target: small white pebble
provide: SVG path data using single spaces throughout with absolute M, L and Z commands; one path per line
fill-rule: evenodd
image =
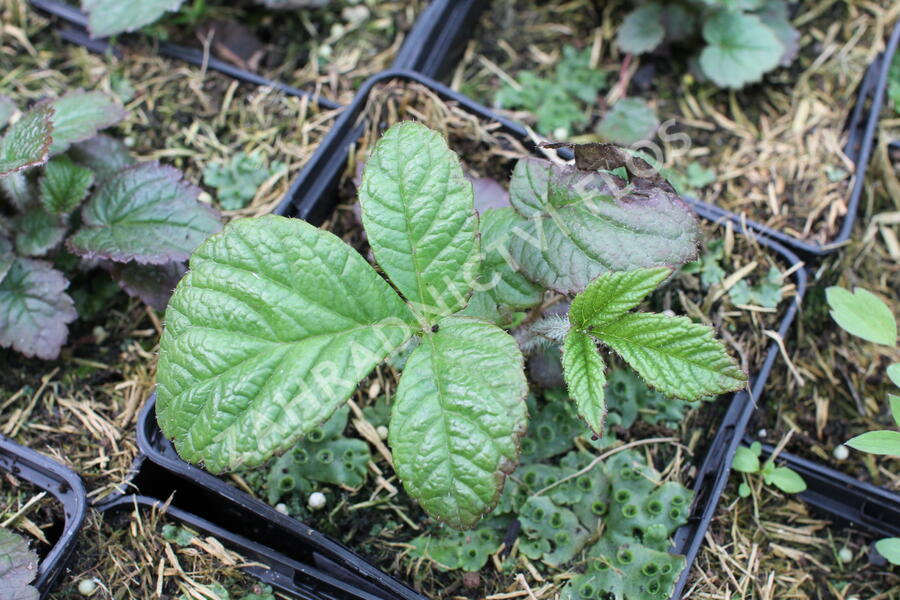
M 317 510 L 323 508 L 326 504 L 326 498 L 324 494 L 320 492 L 313 492 L 308 499 L 308 507 L 312 510 Z
M 128 137 L 124 138 L 123 142 L 125 146 L 130 148 L 134 147 L 134 146 L 136 142 L 133 136 L 126 136 Z
M 559 127 L 553 131 L 553 137 L 556 139 L 563 139 L 569 136 L 569 130 L 565 127 Z
M 839 561 L 843 563 L 847 563 L 853 560 L 853 554 L 852 550 L 847 547 L 842 547 L 838 553 L 838 557 Z
M 757 437 L 762 438 L 768 437 L 767 436 L 767 430 L 765 429 L 760 429 L 757 434 Z
M 840 444 L 834 447 L 833 454 L 834 458 L 840 461 L 846 460 L 849 456 L 849 451 L 846 445 Z
M 199 201 L 203 203 L 210 204 L 214 201 L 212 195 L 207 192 L 204 191 L 199 194 L 198 199 Z
M 342 24 L 334 23 L 330 29 L 330 37 L 333 39 L 341 38 L 345 34 L 346 30 Z
M 676 315 L 674 311 L 670 309 L 662 310 L 662 314 L 668 317 L 675 317 Z
M 78 584 L 78 591 L 81 595 L 85 596 L 89 596 L 93 595 L 96 591 L 98 586 L 94 580 L 90 579 L 82 579 Z
M 846 600 L 860 600 L 860 598 L 858 596 L 854 595 L 846 597 Z
M 357 6 L 345 6 L 342 10 L 341 16 L 344 20 L 352 25 L 357 25 L 361 24 L 369 18 L 370 14 L 369 9 L 363 5 Z
M 287 515 L 289 514 L 288 508 L 285 503 L 279 503 L 274 506 L 276 511 L 282 514 Z
M 382 425 L 378 426 L 376 430 L 378 435 L 382 440 L 386 440 L 388 436 L 388 429 L 386 426 Z

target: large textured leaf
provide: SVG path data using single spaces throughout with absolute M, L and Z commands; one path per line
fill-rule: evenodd
M 749 83 L 759 81 L 765 73 L 777 67 L 786 48 L 773 31 L 756 16 L 723 9 L 706 21 L 703 28 L 703 35 L 708 44 L 700 55 L 699 62 L 704 73 L 719 86 L 734 88 L 740 88 Z
M 204 463 L 213 472 L 256 464 L 292 446 L 297 440 L 327 419 L 345 401 L 367 373 L 410 337 L 415 318 L 402 300 L 359 254 L 335 236 L 298 220 L 271 216 L 237 221 L 199 247 L 191 259 L 190 270 L 177 287 L 165 315 L 166 327 L 161 341 L 157 381 L 157 413 L 160 426 L 186 460 Z
M 121 262 L 134 261 L 144 264 L 165 264 L 170 262 L 187 260 L 193 250 L 205 239 L 222 228 L 216 211 L 197 201 L 201 189 L 182 180 L 179 170 L 149 161 L 124 170 L 104 182 L 85 205 L 82 214 L 83 227 L 67 241 L 71 251 L 87 259 L 101 258 Z
M 471 293 L 471 282 L 478 276 L 477 218 L 474 209 L 472 185 L 465 177 L 457 157 L 448 147 L 441 135 L 418 123 L 402 122 L 390 128 L 376 146 L 366 164 L 359 196 L 365 230 L 377 262 L 418 313 L 431 323 L 464 307 Z
M 49 213 L 39 204 L 34 204 L 27 207 L 25 212 L 15 218 L 13 222 L 16 233 L 15 240 L 16 249 L 21 255 L 37 257 L 42 256 L 61 243 L 68 229 L 59 216 Z
M 131 262 L 127 263 L 112 263 L 108 264 L 111 277 L 131 296 L 136 297 L 157 310 L 164 310 L 176 286 L 187 270 L 185 263 L 177 262 L 161 265 L 144 265 Z
M 11 203 L 13 207 L 19 211 L 24 210 L 26 206 L 37 200 L 37 193 L 23 172 L 15 172 L 4 176 L 0 176 L 0 186 L 5 196 Z
M 832 317 L 839 326 L 849 333 L 865 340 L 889 346 L 897 345 L 897 326 L 895 318 L 890 308 L 879 298 L 864 288 L 856 287 L 853 292 L 836 286 L 826 288 L 826 299 L 831 309 L 830 313 Z
M 595 335 L 619 354 L 652 386 L 669 396 L 692 400 L 739 389 L 745 385 L 748 377 L 727 354 L 722 344 L 715 340 L 712 328 L 692 322 L 687 318 L 648 313 L 630 313 L 594 331 Z
M 28 544 L 22 537 L 4 528 L 0 528 L 0 600 L 38 600 L 39 594 L 36 588 L 30 585 L 36 577 L 39 564 L 38 556 L 28 548 Z
M 641 54 L 651 51 L 661 43 L 665 36 L 665 30 L 663 26 L 663 8 L 658 2 L 650 2 L 635 9 L 627 15 L 618 31 L 617 42 L 620 48 L 626 53 Z
M 52 107 L 44 106 L 31 111 L 23 116 L 9 128 L 0 143 L 0 177 L 46 163 L 49 157 L 50 149 L 53 139 Z
M 60 215 L 67 214 L 76 208 L 84 199 L 93 181 L 93 175 L 90 170 L 76 165 L 67 157 L 63 156 L 52 159 L 46 167 L 40 182 L 40 199 L 46 211 Z
M 510 185 L 511 202 L 518 213 L 528 219 L 513 234 L 510 253 L 525 275 L 549 288 L 565 293 L 578 293 L 598 276 L 610 271 L 681 264 L 695 258 L 697 250 L 698 225 L 687 205 L 676 195 L 641 180 L 631 185 L 609 174 L 584 171 L 571 167 L 554 165 L 547 161 L 529 158 L 518 161 Z
M 589 335 L 573 329 L 566 336 L 563 348 L 562 363 L 567 387 L 570 395 L 575 401 L 578 413 L 596 435 L 603 436 L 604 430 L 603 426 L 606 413 L 605 390 L 606 379 L 604 372 L 605 366 L 594 341 Z
M 635 307 L 671 273 L 671 269 L 664 267 L 611 272 L 598 277 L 580 294 L 573 299 L 569 311 L 569 318 L 573 327 L 583 329 L 594 327 L 599 328 Z
M 46 103 L 54 109 L 53 122 L 53 141 L 50 151 L 52 155 L 64 152 L 74 143 L 86 140 L 96 135 L 99 130 L 114 125 L 127 117 L 127 112 L 118 101 L 102 92 L 89 92 L 78 90 Z
M 119 171 L 135 163 L 126 146 L 119 140 L 106 135 L 100 134 L 88 140 L 74 144 L 68 153 L 77 164 L 93 171 L 99 181 L 109 178 Z
M 509 247 L 513 237 L 514 228 L 523 222 L 511 207 L 487 210 L 481 215 L 480 229 L 482 237 L 481 244 L 483 255 L 478 291 L 486 291 L 498 305 L 516 308 L 529 308 L 539 303 L 543 296 L 543 289 L 529 280 L 514 268 L 509 253 Z
M 65 292 L 69 284 L 65 277 L 46 262 L 16 257 L 5 277 L 0 282 L 0 346 L 9 347 L 27 356 L 55 360 L 69 333 L 66 325 L 77 317 L 73 301 Z
M 177 10 L 185 0 L 82 0 L 82 9 L 89 14 L 89 27 L 93 37 L 107 37 L 125 32 L 130 32 L 152 23 L 159 19 L 165 12 Z
M 458 317 L 441 320 L 438 333 L 427 334 L 408 360 L 400 381 L 393 407 L 389 434 L 396 470 L 407 492 L 418 501 L 430 515 L 456 528 L 469 527 L 496 505 L 506 474 L 513 470 L 519 454 L 518 439 L 525 432 L 527 411 L 524 399 L 527 387 L 523 372 L 523 358 L 514 339 L 493 325 Z

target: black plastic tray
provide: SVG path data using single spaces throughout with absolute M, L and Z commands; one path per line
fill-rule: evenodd
M 35 451 L 20 445 L 0 434 L 0 470 L 8 471 L 17 477 L 29 482 L 53 495 L 63 508 L 64 518 L 64 525 L 59 537 L 51 549 L 44 557 L 39 566 L 35 585 L 43 598 L 47 596 L 54 583 L 63 572 L 75 546 L 77 538 L 85 517 L 88 503 L 83 483 L 77 474 L 55 461 Z
M 370 564 L 347 548 L 294 519 L 280 513 L 272 507 L 199 468 L 183 462 L 155 424 L 155 394 L 145 403 L 138 420 L 137 441 L 142 454 L 135 461 L 130 478 L 123 487 L 123 492 L 100 503 L 96 508 L 104 512 L 122 510 L 126 508 L 160 506 L 170 499 L 166 514 L 219 539 L 248 559 L 264 565 L 245 568 L 248 572 L 281 591 L 302 599 L 346 600 L 425 600 L 422 596 Z
M 781 231 L 745 218 L 745 223 L 762 234 L 807 257 L 821 257 L 836 251 L 847 243 L 851 237 L 864 187 L 865 177 L 875 138 L 880 113 L 888 82 L 888 74 L 892 58 L 896 52 L 900 38 L 900 21 L 888 40 L 885 52 L 877 56 L 869 66 L 860 85 L 855 106 L 846 125 L 848 136 L 844 152 L 856 165 L 854 176 L 847 203 L 847 213 L 836 236 L 825 244 L 811 243 Z M 426 58 L 421 57 L 413 64 L 398 64 L 397 67 L 410 68 L 435 79 L 441 79 L 452 64 L 453 52 L 461 51 L 465 40 L 473 36 L 482 7 L 475 2 L 457 2 L 459 13 L 449 20 L 445 29 L 436 33 L 435 38 L 429 41 L 432 47 L 432 55 Z M 687 199 L 698 208 L 710 214 L 730 215 L 735 213 L 692 198 Z M 448 45 L 444 40 L 452 40 L 452 45 Z M 460 14 L 467 10 L 472 14 Z
M 864 528 L 879 537 L 900 537 L 900 494 L 858 480 L 845 474 L 820 464 L 782 451 L 777 456 L 775 462 L 786 465 L 799 473 L 807 484 L 807 490 L 799 495 L 803 500 L 820 511 L 824 511 L 853 526 Z M 763 457 L 769 457 L 774 451 L 774 447 L 768 444 L 762 444 Z M 754 440 L 747 438 L 745 442 L 749 445 Z
M 405 71 L 390 71 L 370 79 L 363 87 L 352 105 L 341 114 L 333 128 L 297 179 L 276 213 L 303 218 L 317 224 L 329 216 L 337 203 L 337 189 L 348 160 L 349 149 L 359 138 L 365 125 L 362 120 L 369 94 L 376 84 L 391 80 L 413 81 L 426 86 L 447 100 L 452 100 L 482 119 L 498 122 L 506 132 L 516 135 L 527 146 L 533 147 L 524 130 L 513 122 L 496 116 L 488 109 L 438 83 L 418 74 Z M 763 365 L 752 379 L 750 392 L 742 391 L 733 395 L 704 458 L 698 469 L 693 487 L 697 497 L 688 523 L 677 531 L 674 537 L 673 552 L 685 555 L 689 566 L 693 563 L 728 479 L 733 458 L 755 406 L 755 400 L 760 398 L 768 375 L 779 353 L 777 343 L 769 346 Z M 147 409 L 142 414 L 142 450 L 150 460 L 177 473 L 182 473 L 219 494 L 243 503 L 250 501 L 258 505 L 259 511 L 270 515 L 276 512 L 261 501 L 253 499 L 236 488 L 201 470 L 182 461 L 158 428 L 152 413 Z M 786 337 L 806 287 L 807 273 L 801 266 L 792 274 L 798 296 L 790 302 L 777 332 L 782 338 Z M 780 257 L 788 268 L 800 262 L 798 257 L 782 245 L 751 230 L 758 242 Z M 687 582 L 690 569 L 686 568 L 676 586 L 673 598 L 679 598 Z M 719 215 L 706 211 L 703 206 L 697 206 L 698 214 L 709 221 L 722 221 Z M 743 226 L 737 222 L 734 229 L 740 233 L 744 232 Z

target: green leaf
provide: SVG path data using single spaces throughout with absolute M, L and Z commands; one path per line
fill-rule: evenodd
M 430 325 L 441 317 L 458 311 L 466 305 L 479 267 L 479 251 L 472 185 L 465 177 L 456 154 L 451 151 L 440 134 L 418 123 L 405 122 L 392 126 L 379 141 L 366 164 L 359 195 L 364 225 L 375 259 L 398 289 Z
M 118 101 L 102 92 L 89 92 L 78 90 L 46 103 L 55 111 L 52 118 L 53 124 L 53 141 L 49 152 L 54 155 L 64 152 L 74 143 L 85 141 L 95 136 L 99 130 L 114 125 L 129 115 Z
M 0 283 L 0 347 L 10 347 L 26 356 L 50 360 L 57 358 L 68 334 L 67 324 L 75 320 L 77 316 L 72 299 L 65 292 L 69 283 L 61 272 L 53 269 L 47 262 L 17 257 Z
M 90 170 L 75 165 L 66 155 L 52 159 L 44 170 L 44 174 L 40 181 L 40 200 L 46 211 L 59 215 L 68 214 L 78 206 L 84 199 L 93 181 L 93 175 Z
M 26 540 L 20 536 L 4 528 L 0 528 L 0 600 L 37 600 L 40 596 L 38 590 L 30 584 L 37 578 L 39 563 L 39 557 L 30 549 Z
M 541 302 L 543 295 L 543 289 L 532 282 L 515 269 L 508 250 L 515 228 L 521 225 L 522 221 L 510 206 L 502 209 L 486 210 L 481 216 L 480 228 L 481 232 L 481 244 L 483 255 L 478 290 L 487 292 L 498 305 L 521 309 L 530 308 Z
M 564 342 L 562 360 L 564 375 L 569 393 L 575 401 L 579 416 L 584 420 L 595 434 L 602 437 L 604 432 L 604 421 L 606 413 L 605 392 L 605 366 L 594 341 L 589 335 L 573 329 L 569 331 Z
M 27 207 L 25 211 L 13 219 L 13 224 L 16 232 L 15 241 L 16 248 L 20 255 L 39 257 L 43 255 L 60 244 L 65 236 L 67 228 L 58 216 L 48 213 L 40 204 L 34 204 Z
M 451 317 L 440 321 L 438 333 L 427 334 L 408 360 L 397 390 L 389 433 L 396 471 L 406 490 L 432 516 L 458 529 L 472 526 L 497 503 L 506 474 L 514 469 L 519 454 L 518 439 L 526 430 L 527 412 L 524 397 L 528 389 L 523 372 L 523 357 L 514 339 L 495 326 L 464 318 Z
M 891 394 L 889 396 L 889 401 L 891 413 L 895 423 L 900 428 L 900 396 Z
M 708 45 L 700 54 L 699 62 L 704 74 L 720 86 L 738 89 L 747 84 L 761 80 L 762 76 L 778 66 L 785 49 L 774 32 L 761 21 L 759 17 L 735 11 L 721 10 L 706 21 L 703 27 L 703 36 Z
M 894 347 L 897 342 L 897 326 L 895 318 L 889 307 L 879 298 L 864 288 L 856 287 L 852 293 L 848 290 L 835 286 L 826 289 L 826 298 L 830 308 L 832 317 L 840 327 L 849 333 L 868 341 Z
M 8 129 L 0 144 L 0 178 L 26 169 L 45 164 L 49 158 L 53 129 L 53 108 L 45 105 L 37 108 L 27 113 Z
M 5 176 L 0 176 L 0 185 L 5 195 L 10 201 L 15 210 L 22 211 L 34 201 L 37 201 L 37 195 L 31 184 L 23 172 L 16 172 Z
M 81 0 L 82 9 L 89 14 L 89 27 L 92 37 L 98 38 L 107 37 L 126 32 L 131 32 L 156 21 L 166 12 L 177 10 L 185 0 Z
M 715 395 L 740 389 L 746 384 L 747 376 L 729 356 L 721 343 L 715 339 L 713 328 L 693 323 L 687 318 L 648 313 L 629 313 L 599 329 L 593 333 L 613 349 L 651 385 L 667 395 L 690 400 L 698 400 L 704 396 Z
M 900 538 L 887 538 L 880 540 L 875 543 L 875 547 L 878 552 L 893 565 L 900 565 Z
M 71 252 L 88 259 L 102 258 L 120 262 L 134 261 L 144 264 L 165 264 L 170 262 L 187 260 L 191 253 L 203 240 L 221 229 L 219 217 L 214 210 L 198 202 L 199 188 L 183 181 L 179 170 L 148 161 L 124 170 L 104 182 L 85 205 L 82 214 L 83 227 L 66 242 Z
M 663 17 L 662 6 L 656 2 L 650 2 L 637 8 L 627 15 L 618 31 L 617 38 L 618 45 L 624 52 L 634 54 L 642 54 L 650 51 L 657 47 L 663 40 L 665 36 L 665 30 L 663 26 Z
M 569 309 L 569 318 L 573 327 L 581 329 L 599 328 L 637 306 L 650 293 L 671 274 L 672 270 L 667 267 L 612 272 L 602 275 L 588 285 L 586 289 L 574 298 Z
M 900 363 L 894 363 L 887 368 L 887 373 L 892 383 L 896 386 L 900 387 Z
M 126 146 L 119 140 L 106 135 L 100 134 L 88 140 L 74 144 L 68 154 L 75 163 L 92 171 L 96 175 L 98 182 L 107 179 L 126 167 L 133 165 L 135 161 L 131 156 Z
M 794 494 L 804 492 L 807 488 L 806 483 L 798 473 L 787 467 L 777 467 L 772 470 L 767 477 L 767 483 L 774 485 L 784 492 Z
M 12 117 L 17 111 L 18 109 L 14 101 L 5 95 L 0 95 L 0 130 L 7 125 Z
M 630 146 L 638 142 L 650 139 L 659 127 L 660 123 L 655 110 L 645 100 L 638 98 L 623 98 L 614 104 L 610 110 L 605 114 L 595 130 L 605 141 Z
M 524 275 L 546 287 L 564 293 L 578 293 L 599 275 L 611 271 L 626 271 L 638 268 L 678 265 L 696 257 L 698 225 L 690 210 L 680 198 L 657 187 L 634 187 L 620 179 L 605 173 L 582 171 L 570 166 L 557 166 L 545 160 L 528 158 L 517 163 L 510 185 L 510 200 L 516 211 L 526 219 L 514 232 L 509 252 Z
M 205 461 L 207 469 L 216 472 L 258 464 L 296 444 L 297 440 L 326 420 L 349 397 L 363 377 L 410 337 L 415 319 L 401 299 L 360 254 L 333 235 L 298 220 L 271 216 L 236 221 L 198 248 L 191 259 L 189 271 L 177 287 L 165 315 L 166 327 L 161 341 L 157 381 L 157 416 L 163 432 L 172 440 L 182 457 L 191 462 Z
M 181 262 L 175 262 L 162 265 L 144 265 L 133 262 L 126 263 L 109 263 L 107 267 L 113 280 L 128 294 L 139 299 L 155 309 L 161 311 L 165 309 L 174 289 L 186 271 L 186 265 Z
M 738 493 L 741 498 L 746 498 L 750 496 L 752 492 L 751 488 L 746 482 L 742 482 L 739 486 Z
M 867 432 L 848 440 L 845 444 L 855 449 L 872 454 L 895 456 L 900 456 L 900 431 L 879 430 Z
M 745 473 L 757 473 L 760 469 L 760 463 L 758 458 L 751 449 L 745 446 L 739 446 L 736 451 L 733 462 L 732 467 L 734 470 Z

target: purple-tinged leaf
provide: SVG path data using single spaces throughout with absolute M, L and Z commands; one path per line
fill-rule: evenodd
M 38 600 L 39 596 L 38 590 L 30 584 L 36 579 L 39 563 L 39 558 L 34 552 L 30 550 L 27 541 L 20 536 L 4 528 L 0 528 L 0 600 Z
M 16 172 L 0 178 L 0 188 L 6 197 L 17 211 L 21 211 L 35 200 L 37 195 L 34 189 L 34 187 L 24 173 Z
M 545 287 L 565 293 L 578 293 L 597 276 L 610 271 L 679 265 L 696 257 L 699 228 L 693 213 L 683 200 L 663 187 L 646 180 L 634 178 L 629 182 L 609 174 L 581 170 L 568 166 L 558 166 L 544 160 L 528 158 L 517 163 L 510 185 L 510 198 L 514 208 L 525 219 L 514 229 L 509 248 L 510 254 L 522 273 Z
M 53 107 L 45 105 L 27 113 L 8 129 L 0 144 L 0 177 L 6 176 L 13 173 L 44 164 L 48 161 L 52 141 L 53 125 L 52 121 L 53 113 Z
M 117 284 L 131 296 L 139 299 L 155 309 L 160 311 L 164 310 L 177 284 L 187 271 L 186 265 L 181 262 L 175 262 L 162 265 L 144 265 L 133 263 L 109 263 L 110 274 Z
M 12 117 L 16 112 L 18 110 L 16 104 L 8 97 L 4 95 L 0 95 L 0 130 L 7 125 Z
M 93 174 L 89 169 L 75 165 L 66 155 L 52 159 L 44 169 L 44 173 L 40 181 L 40 201 L 47 212 L 59 215 L 65 215 L 77 208 L 87 195 L 88 190 L 93 183 Z
M 179 170 L 152 162 L 147 162 L 125 169 L 103 183 L 83 208 L 82 215 L 83 227 L 67 241 L 67 245 L 72 252 L 84 258 L 102 258 L 118 262 L 135 261 L 142 264 L 162 264 L 187 260 L 195 248 L 208 237 L 222 229 L 219 216 L 213 209 L 197 201 L 201 189 L 181 179 Z
M 13 246 L 11 241 L 2 235 L 0 235 L 0 282 L 2 282 L 6 274 L 7 274 L 15 259 L 15 255 L 13 251 Z
M 490 178 L 473 178 L 467 174 L 467 178 L 472 182 L 473 186 L 475 208 L 479 215 L 490 209 L 500 209 L 510 206 L 509 195 L 506 189 L 495 180 Z
M 104 134 L 100 134 L 88 140 L 74 144 L 70 150 L 69 155 L 75 163 L 94 172 L 98 181 L 107 179 L 119 171 L 134 164 L 135 160 L 130 154 L 127 147 L 119 140 Z
M 64 238 L 67 231 L 67 227 L 60 217 L 49 213 L 40 204 L 31 204 L 24 212 L 13 219 L 16 250 L 22 255 L 35 257 L 44 256 L 49 251 L 59 245 Z
M 69 283 L 62 273 L 54 269 L 47 262 L 25 258 L 16 258 L 5 277 L 0 283 L 0 346 L 12 348 L 28 357 L 36 357 L 49 360 L 57 358 L 68 334 L 67 324 L 75 320 L 77 316 L 73 301 L 65 292 Z
M 79 89 L 42 105 L 51 107 L 56 111 L 52 118 L 53 126 L 53 142 L 49 152 L 54 155 L 67 151 L 72 144 L 90 139 L 103 129 L 118 123 L 127 117 L 128 113 L 116 99 L 102 92 L 88 92 Z

